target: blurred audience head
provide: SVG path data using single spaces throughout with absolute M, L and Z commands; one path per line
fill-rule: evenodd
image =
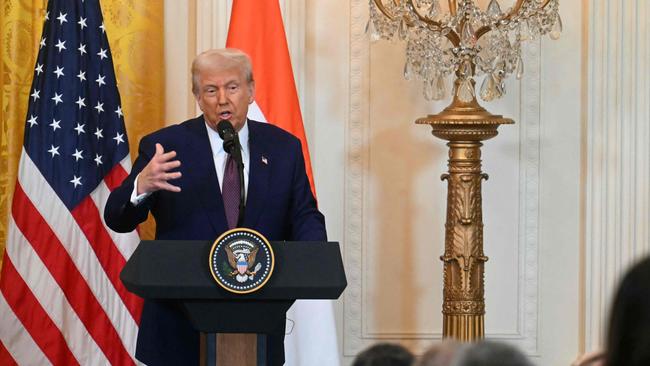
M 593 351 L 580 355 L 570 366 L 605 366 L 604 359 L 604 353 L 601 351 Z
M 461 350 L 457 358 L 454 359 L 452 366 L 532 366 L 533 364 L 524 354 L 514 347 L 507 344 L 490 341 L 481 341 Z
M 620 284 L 612 307 L 607 338 L 605 366 L 645 366 L 650 365 L 650 256 L 638 263 L 629 270 Z
M 401 345 L 388 343 L 379 343 L 365 350 L 356 357 L 352 365 L 353 366 L 410 366 L 413 364 L 414 358 L 413 354 L 407 349 Z
M 435 344 L 428 349 L 419 360 L 416 365 L 419 366 L 450 366 L 452 361 L 462 348 L 468 346 L 450 339 L 448 340 L 444 340 L 440 343 Z

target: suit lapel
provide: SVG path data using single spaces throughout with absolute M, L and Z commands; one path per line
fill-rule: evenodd
M 202 206 L 210 221 L 217 235 L 224 232 L 228 229 L 225 214 L 222 197 L 220 192 L 218 179 L 216 174 L 212 152 L 204 121 L 202 115 L 188 125 L 191 136 L 187 141 L 186 146 L 191 153 L 188 160 L 181 163 L 187 164 L 187 169 L 183 169 L 190 175 L 190 181 L 195 182 L 197 187 L 196 194 L 198 204 Z
M 249 121 L 249 142 L 250 160 L 248 188 L 244 220 L 244 226 L 251 228 L 255 227 L 266 202 L 268 190 L 270 171 L 272 162 L 269 156 L 265 140 L 261 130 L 257 127 L 258 122 Z

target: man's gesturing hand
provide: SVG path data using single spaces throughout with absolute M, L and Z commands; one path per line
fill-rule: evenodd
M 165 152 L 162 145 L 156 142 L 156 150 L 154 156 L 141 172 L 138 177 L 137 190 L 137 194 L 150 193 L 159 190 L 165 190 L 173 192 L 180 192 L 181 188 L 168 183 L 169 180 L 177 179 L 181 177 L 181 172 L 168 172 L 180 166 L 181 162 L 178 160 L 173 160 L 176 156 L 176 151 Z

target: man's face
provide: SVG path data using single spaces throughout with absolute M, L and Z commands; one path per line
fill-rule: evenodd
M 248 83 L 242 69 L 236 66 L 227 69 L 207 68 L 200 71 L 198 80 L 199 82 L 199 89 L 196 98 L 201 109 L 209 126 L 216 131 L 217 124 L 222 120 L 229 120 L 232 124 L 235 130 L 239 131 L 245 123 L 249 104 L 253 102 L 254 98 L 254 83 Z

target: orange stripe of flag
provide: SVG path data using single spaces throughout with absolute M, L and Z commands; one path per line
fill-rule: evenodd
M 252 59 L 255 81 L 255 100 L 269 123 L 273 124 L 291 133 L 301 140 L 306 170 L 314 197 L 315 189 L 308 149 L 291 63 L 278 1 L 270 0 L 259 1 L 243 0 L 234 0 L 232 10 L 226 47 L 237 48 L 248 54 Z

